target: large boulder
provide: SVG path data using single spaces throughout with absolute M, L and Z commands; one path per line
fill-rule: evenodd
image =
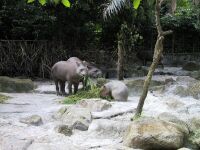
M 171 109 L 174 109 L 175 110 L 180 108 L 181 107 L 185 106 L 185 104 L 179 100 L 173 97 L 169 97 L 167 101 L 165 102 L 167 106 Z
M 140 95 L 141 94 L 143 89 L 144 79 L 137 79 L 135 80 L 126 80 L 124 81 L 127 86 L 129 89 L 131 94 L 138 95 Z M 150 84 L 149 89 L 151 91 L 158 91 L 163 92 L 165 88 L 165 81 L 162 81 L 152 80 Z
M 125 131 L 130 123 L 130 121 L 118 121 L 106 119 L 95 119 L 97 120 L 93 120 L 89 127 L 88 131 L 93 133 L 94 134 L 98 136 L 104 136 L 108 138 L 109 137 L 113 137 L 117 138 L 122 137 Z
M 96 111 L 101 111 L 109 109 L 112 105 L 111 104 L 109 101 L 101 99 L 84 99 L 80 101 L 75 105 L 85 108 L 89 108 L 88 109 L 93 112 Z
M 135 148 L 139 148 L 147 150 L 150 149 L 177 149 L 183 147 L 184 133 L 179 127 L 178 128 L 175 124 L 161 120 L 152 118 L 141 118 L 132 122 L 126 131 L 123 141 L 124 145 L 130 147 Z
M 0 76 L 0 92 L 6 92 L 10 93 L 15 92 L 28 92 L 33 90 L 34 88 L 34 83 L 29 79 L 22 79 L 12 78 L 4 76 Z
M 158 119 L 161 120 L 169 122 L 176 124 L 178 128 L 182 129 L 181 130 L 186 136 L 189 135 L 190 131 L 189 131 L 187 123 L 182 120 L 181 120 L 174 115 L 167 112 L 164 112 L 158 115 Z
M 88 129 L 90 122 L 91 124 L 92 118 L 91 113 L 89 109 L 81 107 L 74 105 L 75 106 L 70 106 L 61 108 L 54 116 L 54 118 L 59 120 L 64 124 L 68 126 L 69 128 L 76 129 L 84 131 Z
M 194 132 L 198 130 L 199 128 L 200 130 L 200 117 L 198 116 L 199 117 L 196 116 L 191 118 L 187 121 L 188 126 L 190 130 L 190 132 Z
M 34 140 L 33 139 L 29 139 L 21 138 L 13 136 L 0 136 L 0 150 L 27 150 L 31 144 L 32 144 Z
M 200 70 L 200 65 L 196 62 L 191 62 L 193 61 L 189 62 L 188 62 L 183 65 L 182 69 L 184 70 L 191 71 Z
M 139 67 L 133 67 L 131 66 L 127 72 L 127 76 L 130 77 L 141 77 L 146 76 L 148 72 L 148 68 L 146 67 L 137 66 Z
M 20 121 L 21 123 L 25 123 L 25 124 L 38 126 L 42 124 L 43 122 L 42 123 L 42 118 L 38 115 L 31 115 L 33 116 L 24 117 L 26 118 L 21 118 Z
M 200 71 L 192 71 L 188 73 L 189 76 L 198 80 L 200 79 Z
M 181 86 L 177 86 L 174 92 L 174 94 L 178 95 L 182 97 L 189 96 L 191 96 L 196 99 L 200 99 L 200 81 L 197 81 L 199 82 L 189 84 L 189 86 L 187 87 Z

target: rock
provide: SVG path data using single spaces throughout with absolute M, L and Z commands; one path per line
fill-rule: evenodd
M 31 115 L 33 116 L 24 117 L 26 118 L 21 118 L 20 121 L 21 123 L 25 123 L 25 124 L 38 126 L 42 124 L 43 122 L 42 123 L 42 118 L 38 115 Z
M 34 89 L 34 85 L 32 81 L 29 79 L 23 79 L 11 78 L 4 76 L 0 76 L 0 92 L 5 92 L 9 93 L 16 92 L 29 92 L 33 90 Z
M 191 149 L 183 147 L 184 148 L 177 149 L 180 150 L 191 150 Z
M 110 102 L 106 100 L 100 99 L 84 99 L 80 101 L 75 105 L 77 105 L 81 107 L 86 108 L 93 112 L 106 110 L 110 108 L 112 106 Z
M 200 65 L 198 63 L 194 62 L 187 62 L 187 63 L 183 65 L 182 69 L 184 70 L 191 71 L 200 70 Z
M 187 123 L 182 120 L 179 119 L 175 116 L 167 112 L 163 112 L 165 113 L 161 113 L 158 117 L 158 119 L 169 122 L 176 124 L 181 130 L 185 135 L 189 135 L 189 131 Z
M 196 99 L 200 99 L 200 82 L 198 82 L 194 84 L 191 84 L 187 87 L 181 86 L 177 86 L 174 92 L 174 94 L 178 95 L 182 97 L 191 96 Z
M 68 143 L 58 143 L 60 144 L 56 143 L 35 143 L 35 142 L 29 146 L 27 150 L 80 150 L 80 148 L 73 145 L 74 144 L 70 141 L 66 142 Z
M 55 118 L 62 121 L 63 124 L 68 125 L 69 128 L 76 129 L 84 131 L 88 129 L 90 122 L 91 124 L 92 119 L 91 112 L 90 113 L 89 109 L 76 106 L 76 105 L 72 106 L 66 107 L 60 109 L 54 116 L 54 118 Z
M 174 91 L 173 94 L 178 95 L 181 97 L 185 97 L 188 96 L 188 91 L 186 91 L 186 87 L 182 86 L 177 86 Z
M 143 89 L 144 79 L 138 79 L 136 80 L 128 80 L 124 81 L 127 86 L 128 86 L 130 92 L 128 92 L 134 95 L 139 95 L 141 94 Z M 165 83 L 164 81 L 160 81 L 152 80 L 150 86 L 149 85 L 149 90 L 154 91 L 162 91 L 165 89 L 164 85 L 165 87 Z
M 132 66 L 128 72 L 129 75 L 127 76 L 134 77 L 141 77 L 146 76 L 148 72 L 148 68 L 147 67 L 143 67 L 139 66 L 138 67 L 134 67 L 134 69 Z
M 171 109 L 177 109 L 184 106 L 185 104 L 182 102 L 174 98 L 170 98 L 166 103 L 167 106 Z
M 61 124 L 61 125 L 56 126 L 55 129 L 56 132 L 63 134 L 67 136 L 71 136 L 72 134 L 72 129 L 70 128 L 66 125 Z
M 115 137 L 117 138 L 122 137 L 125 131 L 130 123 L 130 121 L 117 121 L 106 119 L 96 119 L 98 120 L 93 120 L 89 127 L 88 131 L 91 132 L 92 132 L 97 136 L 104 136 L 108 138 L 109 137 Z
M 198 130 L 199 128 L 200 130 L 200 117 L 194 117 L 190 118 L 187 122 L 188 126 L 190 130 L 190 132 L 194 132 Z
M 176 78 L 176 82 L 182 82 L 180 83 L 185 82 L 188 84 L 195 83 L 197 82 L 197 80 L 188 76 L 179 76 Z
M 66 112 L 69 107 L 72 107 L 70 106 L 65 106 L 61 108 L 52 116 L 54 119 L 60 119 L 65 112 Z
M 124 145 L 130 147 L 134 148 L 149 149 L 177 149 L 183 146 L 184 134 L 175 124 L 161 120 L 156 119 L 152 118 L 139 118 L 141 119 L 136 120 L 130 124 L 130 125 L 126 131 L 123 141 Z
M 33 140 L 31 139 L 22 139 L 15 137 L 5 136 L 7 137 L 2 136 L 4 137 L 0 137 L 0 149 L 3 150 L 25 150 L 32 144 Z
M 200 71 L 193 71 L 188 73 L 189 76 L 198 80 L 200 79 Z
M 99 148 L 95 148 L 94 150 L 143 150 L 141 149 L 135 149 L 124 146 L 122 145 L 117 144 L 110 146 L 111 145 L 105 146 L 103 146 Z
M 168 79 L 164 79 L 166 80 L 164 81 L 166 85 L 170 85 L 175 83 L 175 80 L 172 78 L 166 78 Z
M 188 87 L 178 86 L 176 88 L 174 92 L 174 94 L 178 95 L 182 97 L 191 96 L 196 99 L 200 99 L 200 81 L 197 81 L 199 82 L 189 84 L 189 85 Z

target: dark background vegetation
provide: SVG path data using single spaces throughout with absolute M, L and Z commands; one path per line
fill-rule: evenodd
M 91 2 L 84 0 L 79 1 L 71 0 L 72 7 L 66 8 L 60 4 L 56 5 L 50 4 L 43 6 L 37 3 L 27 4 L 25 0 L 0 0 L 0 75 L 15 76 L 44 77 L 49 77 L 49 68 L 56 62 L 60 60 L 66 60 L 72 56 L 76 56 L 84 60 L 94 62 L 99 66 L 103 68 L 112 68 L 116 66 L 117 52 L 117 42 L 120 37 L 120 33 L 124 32 L 129 45 L 126 52 L 126 59 L 129 64 L 134 63 L 133 57 L 136 51 L 143 50 L 153 50 L 156 38 L 156 33 L 154 21 L 154 5 L 149 3 L 148 0 L 143 0 L 141 5 L 138 10 L 134 10 L 126 8 L 117 15 L 111 18 L 103 19 L 103 10 L 107 1 L 94 0 Z M 168 14 L 168 7 L 166 3 L 162 7 L 162 17 L 161 19 L 164 29 L 171 29 L 175 32 L 166 38 L 164 45 L 164 49 L 165 53 L 200 53 L 200 8 L 189 3 L 179 6 L 174 16 Z M 121 25 L 125 25 L 124 29 Z

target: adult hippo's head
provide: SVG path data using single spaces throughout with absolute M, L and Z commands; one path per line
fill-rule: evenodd
M 84 64 L 80 62 L 76 62 L 77 66 L 76 72 L 79 76 L 84 77 L 88 75 L 88 70 L 87 66 L 84 65 Z
M 92 78 L 97 78 L 102 77 L 102 71 L 96 67 L 96 66 L 86 61 L 83 61 L 83 65 L 84 64 L 87 66 L 88 70 L 88 76 Z

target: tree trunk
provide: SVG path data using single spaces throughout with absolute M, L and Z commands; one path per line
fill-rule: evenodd
M 124 76 L 124 49 L 121 41 L 118 41 L 118 61 L 117 66 L 118 64 L 117 69 L 117 76 L 118 80 L 123 80 Z
M 200 0 L 193 0 L 193 4 L 197 6 L 198 5 L 200 4 Z
M 158 65 L 159 61 L 163 51 L 163 44 L 164 36 L 168 34 L 172 33 L 172 31 L 167 31 L 163 32 L 162 29 L 160 22 L 160 8 L 162 0 L 156 0 L 155 12 L 156 20 L 156 25 L 158 34 L 156 43 L 154 48 L 154 52 L 153 61 L 149 69 L 149 71 L 146 78 L 144 82 L 142 95 L 141 95 L 136 111 L 134 118 L 136 118 L 140 116 L 141 115 L 144 103 L 145 100 L 147 96 L 148 90 L 152 77 L 153 74 L 155 70 Z
M 176 0 L 171 0 L 171 14 L 174 14 L 175 10 L 176 12 L 176 7 L 177 3 Z

